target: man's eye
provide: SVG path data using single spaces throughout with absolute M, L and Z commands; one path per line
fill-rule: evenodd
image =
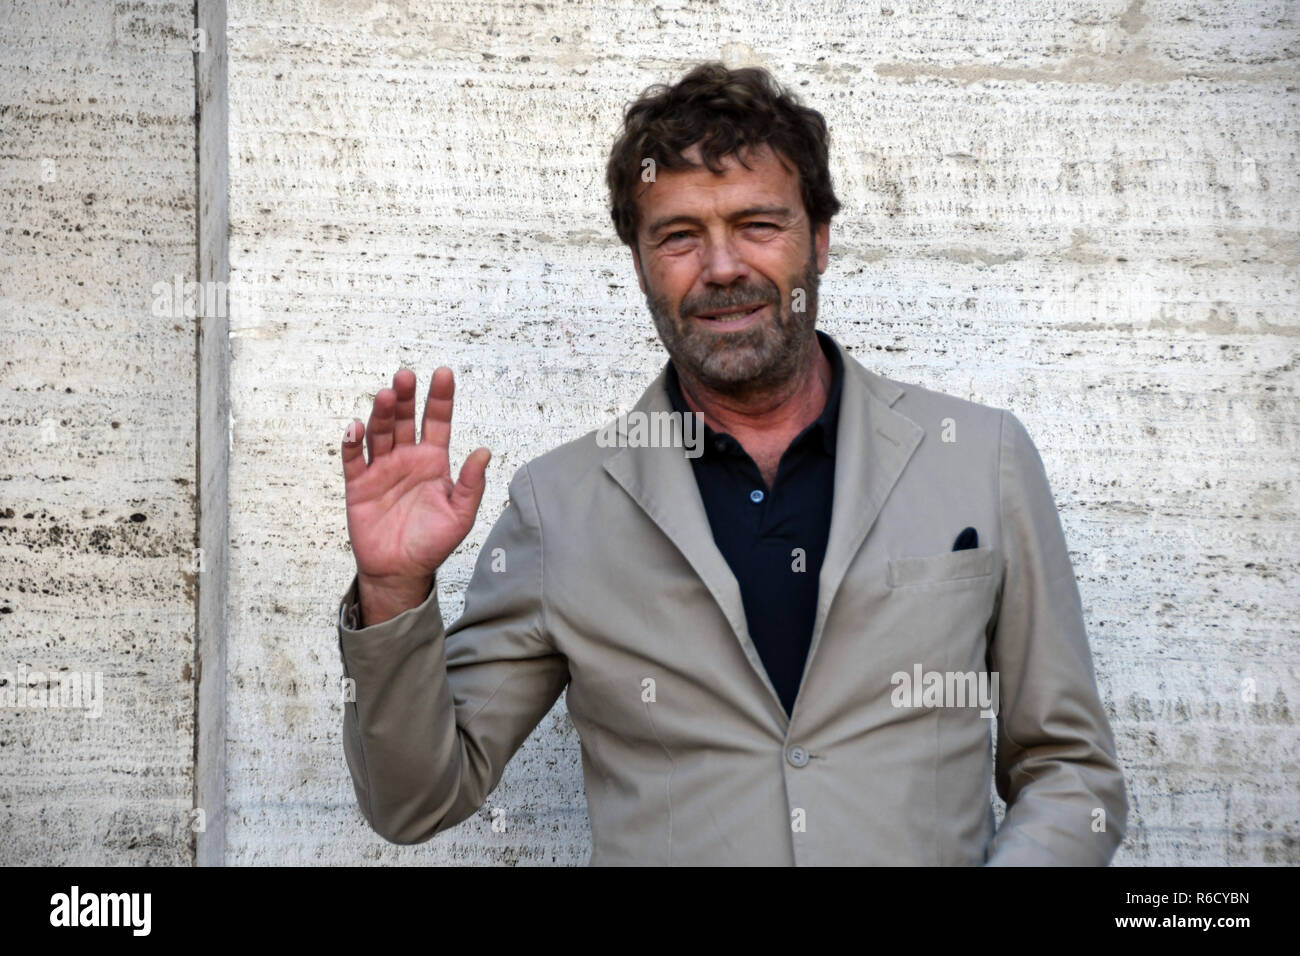
M 749 227 L 777 228 L 774 223 L 766 222 L 751 222 L 746 224 Z
M 676 231 L 665 236 L 664 241 L 670 241 L 679 236 L 686 236 L 690 234 L 686 231 Z

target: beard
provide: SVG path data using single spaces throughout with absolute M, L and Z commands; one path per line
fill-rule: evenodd
M 767 280 L 686 300 L 679 311 L 647 285 L 646 301 L 659 335 L 679 375 L 699 383 L 711 391 L 744 401 L 779 392 L 805 368 L 810 350 L 818 347 L 814 333 L 819 280 L 814 247 L 801 273 L 791 277 L 790 288 L 805 290 L 804 311 L 792 312 L 792 302 L 782 302 L 778 287 Z M 769 317 L 744 330 L 733 332 L 712 329 L 707 321 L 696 320 L 694 314 L 757 302 L 774 306 Z

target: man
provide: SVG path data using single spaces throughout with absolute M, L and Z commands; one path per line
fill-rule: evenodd
M 510 503 L 488 534 L 467 590 L 463 616 L 445 630 L 436 597 L 436 570 L 471 529 L 484 488 L 488 449 L 472 452 L 452 482 L 447 451 L 454 388 L 449 368 L 434 372 L 417 442 L 415 375 L 402 369 L 376 397 L 365 435 L 354 421 L 343 444 L 348 526 L 358 571 L 339 608 L 339 651 L 356 696 L 344 709 L 344 749 L 362 814 L 390 842 L 422 842 L 466 819 L 483 805 L 511 757 L 562 692 L 580 739 L 595 864 L 1107 864 L 1123 835 L 1128 806 L 1110 729 L 1097 694 L 1076 584 L 1043 466 L 1023 426 L 1010 414 L 876 376 L 815 329 L 818 278 L 828 265 L 829 221 L 839 207 L 830 186 L 826 124 L 760 71 L 703 64 L 674 86 L 653 88 L 629 108 L 607 167 L 615 219 L 670 360 L 625 419 L 529 461 L 510 480 Z M 644 421 L 702 415 L 703 443 L 692 443 L 685 418 L 674 442 L 647 441 Z M 1009 809 L 997 833 L 990 798 L 991 776 Z M 989 732 L 996 714 L 996 768 Z

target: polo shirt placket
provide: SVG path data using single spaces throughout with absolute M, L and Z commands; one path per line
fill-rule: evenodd
M 828 539 L 833 500 L 836 437 L 844 363 L 833 340 L 817 330 L 818 341 L 832 368 L 832 383 L 823 412 L 794 438 L 783 454 L 771 489 L 767 489 L 756 463 L 733 436 L 704 427 L 703 453 L 691 461 L 715 542 L 736 577 L 740 589 L 750 636 L 788 715 L 792 713 L 807 657 L 816 613 L 819 577 Z M 689 413 L 672 361 L 668 362 L 667 391 L 675 412 Z

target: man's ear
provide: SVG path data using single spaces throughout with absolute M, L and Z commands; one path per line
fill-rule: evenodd
M 633 244 L 632 249 L 634 260 L 634 264 L 638 278 L 640 288 L 643 294 L 646 294 L 647 290 L 639 253 L 639 239 Z
M 828 220 L 817 227 L 814 232 L 814 241 L 818 273 L 824 273 L 828 265 L 829 259 L 829 230 L 830 224 Z

